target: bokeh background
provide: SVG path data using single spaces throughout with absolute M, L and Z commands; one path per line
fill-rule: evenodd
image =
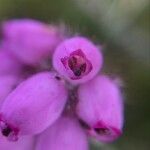
M 91 142 L 91 150 L 150 150 L 150 1 L 148 0 L 0 0 L 0 21 L 12 18 L 32 18 L 41 20 L 47 22 L 65 25 L 68 32 L 72 34 L 80 34 L 91 38 L 99 45 L 103 45 L 103 51 L 105 62 L 103 69 L 103 72 L 112 75 L 119 75 L 123 81 L 123 89 L 125 104 L 125 123 L 123 136 L 115 142 L 111 144 L 100 144 L 95 141 Z

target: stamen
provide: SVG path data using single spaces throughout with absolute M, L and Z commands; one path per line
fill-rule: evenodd
M 68 65 L 73 72 L 75 76 L 79 76 L 78 77 L 82 75 L 86 70 L 86 64 L 83 58 L 79 56 L 71 56 L 73 57 L 69 58 L 68 63 Z
M 68 60 L 68 64 L 71 70 L 75 69 L 74 68 L 77 64 L 77 58 L 75 58 L 74 56 L 72 57 Z
M 61 58 L 61 62 L 64 66 L 67 69 L 65 70 L 69 70 L 70 78 L 73 80 L 81 79 L 81 78 L 89 73 L 92 69 L 92 65 L 91 63 L 86 57 L 82 51 L 83 50 L 78 49 L 78 50 L 72 52 L 69 57 L 65 56 L 64 58 Z M 70 72 L 70 71 L 72 71 L 71 75 Z
M 77 69 L 73 71 L 75 76 L 80 76 L 82 71 L 79 69 Z

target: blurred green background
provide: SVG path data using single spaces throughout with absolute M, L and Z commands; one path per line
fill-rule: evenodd
M 123 88 L 125 103 L 125 122 L 124 133 L 122 137 L 114 143 L 105 145 L 94 142 L 91 142 L 91 150 L 150 150 L 150 4 L 149 0 L 0 0 L 0 21 L 11 18 L 32 18 L 42 20 L 50 23 L 65 24 L 68 32 L 87 36 L 94 40 L 97 44 L 101 44 L 103 47 L 103 51 L 105 62 L 103 69 L 104 72 L 111 75 L 119 75 L 123 80 Z

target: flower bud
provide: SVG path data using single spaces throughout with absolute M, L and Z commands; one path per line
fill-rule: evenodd
M 100 50 L 91 42 L 87 39 L 82 37 L 74 37 L 70 39 L 68 39 L 66 40 L 59 45 L 54 53 L 53 60 L 53 65 L 56 70 L 67 79 L 72 83 L 76 84 L 79 83 L 83 83 L 93 78 L 98 72 L 102 65 L 102 56 Z
M 79 87 L 78 91 L 78 95 L 79 101 L 77 105 L 77 113 L 79 117 L 83 122 L 89 126 L 88 130 L 89 134 L 93 136 L 99 140 L 105 142 L 109 142 L 114 140 L 121 135 L 122 131 L 123 123 L 123 103 L 120 91 L 118 86 L 114 81 L 110 79 L 106 76 L 99 76 L 94 79 Z
M 15 142 L 11 142 L 7 140 L 0 134 L 0 150 L 33 150 L 34 148 L 34 138 L 29 136 L 20 138 L 19 140 Z
M 7 50 L 2 50 L 4 49 L 0 48 L 0 75 L 16 74 L 18 74 L 20 71 L 22 66 L 18 60 L 10 54 Z
M 8 51 L 9 50 L 18 57 L 18 59 L 25 63 L 30 65 L 34 65 L 39 63 L 45 58 L 49 57 L 56 46 L 62 39 L 62 36 L 60 30 L 56 27 L 52 25 L 50 26 L 41 22 L 35 20 L 27 19 L 14 20 L 11 20 L 4 22 L 2 27 L 4 39 L 3 41 L 3 45 L 7 47 Z
M 13 76 L 9 75 L 5 76 L 0 76 L 0 108 L 2 104 L 5 99 L 10 92 L 14 89 L 17 84 L 17 78 Z
M 8 138 L 9 139 L 14 141 L 17 140 L 19 135 L 29 135 L 36 134 L 41 132 L 54 122 L 60 115 L 63 110 L 65 104 L 67 99 L 67 92 L 62 81 L 58 79 L 55 73 L 44 72 L 42 73 L 36 74 L 20 84 L 14 91 L 10 93 L 4 102 L 1 108 L 0 125 L 2 134 Z
M 52 126 L 47 129 L 40 135 L 39 136 L 37 140 L 36 150 L 88 150 L 88 141 L 83 129 L 80 126 L 78 122 L 78 121 L 73 118 L 67 117 L 63 117 L 59 119 L 52 125 Z

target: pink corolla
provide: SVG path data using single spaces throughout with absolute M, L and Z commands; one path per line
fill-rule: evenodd
M 84 131 L 81 127 L 77 119 L 69 116 L 69 117 L 64 116 L 59 119 L 51 126 L 41 134 L 38 136 L 37 141 L 36 149 L 34 150 L 88 150 L 88 140 L 86 135 Z
M 88 127 L 87 127 L 89 134 L 95 137 L 100 141 L 109 142 L 114 140 L 120 136 L 122 132 L 123 122 L 123 102 L 119 87 L 116 83 L 107 76 L 101 75 L 86 83 L 80 86 L 78 90 L 78 96 L 79 100 L 76 111 L 79 117 Z
M 0 75 L 15 74 L 16 74 L 20 73 L 22 65 L 14 56 L 7 51 L 7 50 L 8 49 L 0 48 Z
M 97 74 L 100 69 L 102 65 L 102 55 L 100 51 L 92 42 L 87 39 L 83 37 L 73 37 L 62 42 L 56 49 L 54 53 L 53 60 L 53 65 L 56 70 L 68 80 L 72 83 L 75 84 L 83 83 L 91 79 Z
M 26 136 L 22 137 L 17 141 L 15 142 L 11 142 L 6 139 L 1 135 L 0 136 L 0 150 L 34 150 L 34 144 L 35 140 L 34 137 L 30 136 Z
M 2 26 L 3 40 L 2 42 L 5 47 L 11 52 L 20 60 L 26 64 L 34 65 L 37 64 L 41 63 L 45 58 L 49 58 L 54 50 L 57 44 L 61 41 L 63 37 L 61 32 L 59 28 L 55 26 L 42 23 L 42 22 L 30 19 L 17 19 L 15 20 L 10 20 L 3 22 Z
M 28 79 L 20 84 L 12 93 L 10 93 L 4 102 L 1 108 L 0 117 L 0 121 L 1 133 L 9 139 L 14 141 L 17 140 L 19 135 L 29 135 L 36 134 L 41 132 L 54 122 L 60 115 L 63 110 L 65 104 L 67 99 L 67 91 L 64 86 L 63 81 L 57 79 L 57 77 L 55 73 L 45 72 L 44 73 L 40 73 L 33 76 Z

